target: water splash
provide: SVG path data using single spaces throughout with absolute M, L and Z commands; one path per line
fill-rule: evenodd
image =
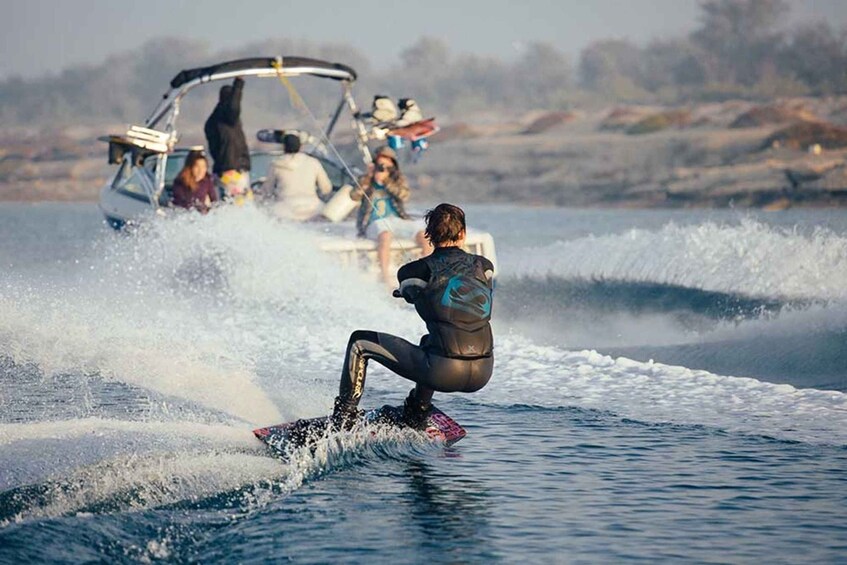
M 621 234 L 586 237 L 571 241 L 560 242 L 502 257 L 503 275 L 514 277 L 615 280 L 657 283 L 748 296 L 794 299 L 847 299 L 847 290 L 841 281 L 847 280 L 847 238 L 820 227 L 805 234 L 796 229 L 777 228 L 746 217 L 737 226 L 708 222 L 692 226 L 681 226 L 670 223 L 656 231 L 633 229 Z
M 439 444 L 416 432 L 379 426 L 365 426 L 349 432 L 327 434 L 312 446 L 289 450 L 285 461 L 269 456 L 269 452 L 255 440 L 248 442 L 243 430 L 221 427 L 188 426 L 167 428 L 167 434 L 192 438 L 193 448 L 181 448 L 174 442 L 165 450 L 126 453 L 103 459 L 91 464 L 77 466 L 68 474 L 63 473 L 0 493 L 0 527 L 25 520 L 90 513 L 130 512 L 177 504 L 181 506 L 203 508 L 208 498 L 225 496 L 228 500 L 223 506 L 231 506 L 242 514 L 262 507 L 297 489 L 305 482 L 339 468 L 364 464 L 371 459 L 404 458 L 438 448 Z M 63 430 L 64 439 L 70 439 L 84 429 L 97 429 L 100 433 L 119 432 L 122 439 L 134 432 L 155 433 L 157 426 L 110 422 L 75 422 L 72 431 Z M 6 426 L 7 440 L 18 441 L 42 435 L 50 425 Z
M 359 327 L 413 326 L 375 285 L 355 271 L 344 270 L 315 247 L 313 233 L 274 221 L 257 209 L 232 207 L 202 218 L 189 214 L 150 224 L 131 237 L 112 236 L 99 240 L 75 276 L 60 282 L 29 281 L 24 285 L 8 281 L 0 287 L 0 346 L 17 363 L 35 363 L 46 375 L 62 371 L 117 380 L 219 410 L 254 424 L 284 420 L 327 406 L 303 405 L 298 399 L 316 397 L 314 379 L 337 374 L 337 359 L 350 331 Z M 275 367 L 279 373 L 259 375 L 263 367 Z
M 123 511 L 175 504 L 201 504 L 204 497 L 232 495 L 241 509 L 273 501 L 311 476 L 350 463 L 345 457 L 358 457 L 351 444 L 327 444 L 311 459 L 305 454 L 287 466 L 260 451 L 261 444 L 249 436 L 249 423 L 266 424 L 327 412 L 335 389 L 343 348 L 352 329 L 373 328 L 415 339 L 424 328 L 412 311 L 390 299 L 379 285 L 342 268 L 315 248 L 313 232 L 273 221 L 254 208 L 227 208 L 203 218 L 188 214 L 150 225 L 130 237 L 110 235 L 99 240 L 65 278 L 19 281 L 0 275 L 0 351 L 18 363 L 30 363 L 46 375 L 63 371 L 74 378 L 104 378 L 165 394 L 171 402 L 202 406 L 226 415 L 218 419 L 184 409 L 176 422 L 156 413 L 147 422 L 124 422 L 92 410 L 75 419 L 0 426 L 0 444 L 6 457 L 27 449 L 55 449 L 56 458 L 79 451 L 88 455 L 70 468 L 46 465 L 48 474 L 26 473 L 4 493 L 8 521 L 95 511 Z M 845 395 L 777 385 L 657 364 L 615 359 L 594 352 L 536 345 L 522 336 L 497 334 L 496 372 L 492 384 L 472 399 L 487 405 L 534 404 L 602 410 L 647 422 L 674 422 L 818 443 L 847 444 Z M 809 236 L 748 222 L 734 227 L 708 223 L 691 227 L 667 226 L 655 232 L 636 230 L 624 235 L 585 238 L 539 249 L 500 261 L 506 277 L 526 272 L 537 277 L 638 280 L 745 295 L 824 298 L 841 297 L 836 281 L 844 281 L 844 239 L 822 230 Z M 407 388 L 406 382 L 372 372 L 367 392 Z

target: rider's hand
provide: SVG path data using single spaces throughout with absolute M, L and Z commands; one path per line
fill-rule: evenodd
M 422 290 L 419 286 L 409 286 L 402 291 L 401 293 L 400 289 L 396 289 L 392 292 L 392 296 L 399 298 L 403 298 L 406 302 L 413 305 L 418 298 Z

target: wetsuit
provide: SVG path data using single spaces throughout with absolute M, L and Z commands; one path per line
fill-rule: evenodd
M 423 336 L 419 346 L 397 336 L 372 331 L 358 330 L 351 334 L 346 351 L 335 415 L 354 412 L 363 393 L 368 359 L 374 360 L 417 385 L 410 397 L 422 413 L 428 410 L 433 392 L 476 392 L 488 383 L 493 370 L 493 338 L 489 322 L 491 314 L 493 265 L 487 258 L 467 253 L 457 247 L 439 247 L 429 256 L 403 266 L 398 272 L 401 295 L 412 304 L 426 323 L 428 334 Z

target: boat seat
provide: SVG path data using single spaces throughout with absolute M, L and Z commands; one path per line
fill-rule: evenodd
M 373 271 L 378 266 L 377 253 L 377 245 L 375 241 L 363 238 L 347 239 L 326 239 L 320 243 L 321 250 L 331 253 L 340 257 L 342 264 L 353 265 Z M 487 257 L 495 266 L 495 276 L 497 272 L 497 263 L 493 238 L 489 233 L 469 230 L 465 242 L 465 251 Z M 392 242 L 391 249 L 392 259 L 395 264 L 403 264 L 411 258 L 415 259 L 419 257 L 421 248 L 414 240 L 395 238 Z

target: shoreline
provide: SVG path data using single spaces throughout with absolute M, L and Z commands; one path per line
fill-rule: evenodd
M 738 209 L 772 211 L 779 211 L 792 208 L 811 209 L 834 209 L 847 208 L 847 194 L 837 193 L 816 198 L 800 198 L 796 199 L 780 196 L 770 200 L 768 205 L 750 205 L 742 199 L 736 200 L 732 197 L 727 201 L 718 203 L 706 199 L 667 204 L 659 204 L 654 201 L 625 201 L 610 203 L 599 202 L 595 203 L 567 204 L 509 199 L 504 198 L 485 200 L 458 198 L 462 203 L 477 205 L 485 204 L 500 205 L 511 205 L 529 208 L 561 208 L 579 210 L 700 210 L 704 209 L 725 210 Z M 79 204 L 98 205 L 98 199 L 89 197 L 16 199 L 12 198 L 5 198 L 0 193 L 0 205 Z M 416 194 L 422 200 L 433 202 L 444 200 L 427 193 L 420 192 Z M 417 202 L 412 201 L 412 206 Z
M 457 200 L 469 203 L 526 203 L 548 207 L 627 209 L 742 208 L 776 210 L 791 208 L 847 208 L 847 96 L 842 97 L 785 99 L 759 105 L 739 100 L 681 108 L 629 105 L 594 111 L 533 111 L 517 117 L 484 117 L 446 124 L 432 138 L 431 147 L 417 163 L 411 163 L 411 153 L 401 149 L 401 163 L 413 192 L 413 200 Z M 95 136 L 108 128 L 88 126 L 58 131 L 8 131 L 0 141 L 0 202 L 94 202 L 115 169 L 106 163 L 105 147 Z M 254 149 L 269 149 L 268 144 L 254 144 Z M 185 134 L 189 142 L 197 133 Z

